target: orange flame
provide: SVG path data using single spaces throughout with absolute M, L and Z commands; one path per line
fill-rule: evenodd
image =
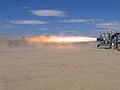
M 91 37 L 79 36 L 34 36 L 32 37 L 27 37 L 25 38 L 28 43 L 76 43 L 85 42 L 89 42 L 96 41 L 96 38 Z

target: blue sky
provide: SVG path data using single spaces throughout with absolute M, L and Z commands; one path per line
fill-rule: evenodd
M 120 0 L 0 0 L 0 33 L 8 33 L 12 35 L 38 35 L 45 34 L 50 35 L 48 34 L 56 35 L 60 34 L 69 35 L 80 35 L 95 36 L 99 33 L 105 31 L 115 30 L 116 31 L 120 31 Z

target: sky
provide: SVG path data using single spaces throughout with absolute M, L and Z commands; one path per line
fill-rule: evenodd
M 61 35 L 73 35 L 92 36 L 97 36 L 99 33 L 104 32 L 108 32 L 112 30 L 115 31 L 120 31 L 120 0 L 0 0 L 0 33 L 7 33 L 13 35 Z

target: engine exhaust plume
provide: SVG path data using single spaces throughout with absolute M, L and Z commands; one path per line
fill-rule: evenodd
M 25 38 L 27 42 L 32 44 L 33 42 L 33 44 L 38 43 L 67 43 L 65 44 L 70 43 L 78 43 L 87 42 L 91 42 L 96 41 L 96 38 L 91 37 L 79 36 L 30 36 L 32 37 L 27 37 Z

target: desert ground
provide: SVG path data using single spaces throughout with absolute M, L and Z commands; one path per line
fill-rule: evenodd
M 68 47 L 70 48 L 65 47 L 61 47 L 57 48 L 56 47 L 40 45 L 41 46 L 34 46 L 26 47 L 28 46 L 20 47 L 22 46 L 14 47 L 8 47 L 4 46 L 4 45 L 0 47 L 0 90 L 120 90 L 120 52 L 116 50 L 113 50 L 97 49 L 95 44 L 79 44 L 81 45 L 76 45 L 73 47 Z

